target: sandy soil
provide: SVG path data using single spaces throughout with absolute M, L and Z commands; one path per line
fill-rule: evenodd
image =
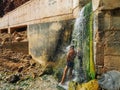
M 5 49 L 0 49 L 0 90 L 58 90 L 57 86 L 58 82 L 54 79 L 52 75 L 42 75 L 44 71 L 44 68 L 38 63 L 34 61 L 30 55 L 25 55 L 22 53 L 12 51 L 9 49 L 7 49 L 3 48 Z

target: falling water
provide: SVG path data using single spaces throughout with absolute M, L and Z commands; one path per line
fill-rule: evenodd
M 84 51 L 82 49 L 83 45 L 82 46 L 83 42 L 82 44 L 83 40 L 83 31 L 85 28 L 86 18 L 85 20 L 84 13 L 85 7 L 83 7 L 80 12 L 79 15 L 79 16 L 76 20 L 74 26 L 74 31 L 72 35 L 72 44 L 76 45 L 74 46 L 78 48 L 76 49 L 80 48 L 81 50 L 82 51 Z M 74 81 L 78 82 L 82 82 L 85 77 L 83 76 L 85 76 L 83 70 L 82 66 L 81 68 L 81 63 L 79 59 L 77 58 L 76 57 L 75 64 L 75 77 Z M 84 52 L 80 52 L 82 53 Z
M 75 79 L 74 77 L 73 81 L 81 83 L 88 81 L 95 78 L 94 62 L 93 57 L 93 53 L 92 46 L 93 48 L 92 40 L 93 36 L 92 31 L 93 33 L 92 28 L 92 3 L 90 3 L 88 4 L 80 10 L 79 16 L 78 17 L 75 22 L 74 26 L 74 30 L 73 31 L 71 44 L 74 45 L 77 50 L 77 56 L 75 59 L 75 69 L 74 71 L 75 75 Z M 78 58 L 79 54 L 82 57 L 82 62 L 80 58 Z M 64 88 L 67 90 L 68 90 L 65 84 L 65 86 L 61 86 Z M 66 50 L 68 51 L 69 49 L 69 45 Z M 69 83 L 69 79 L 68 81 L 65 83 Z M 71 89 L 69 89 L 69 90 L 73 90 Z
M 82 48 L 83 32 L 83 31 L 85 27 L 85 23 L 84 10 L 86 8 L 83 7 L 80 12 L 79 15 L 79 16 L 76 20 L 74 26 L 74 31 L 72 35 L 72 44 L 76 44 L 74 45 L 78 47 L 79 46 Z
M 80 51 L 82 59 L 83 62 L 80 61 L 80 59 L 76 58 L 75 63 L 75 77 L 76 75 L 75 81 L 80 82 L 80 83 L 86 80 L 89 80 L 94 78 L 95 77 L 94 66 L 93 60 L 92 41 L 92 17 L 91 19 L 92 15 L 91 13 L 92 11 L 92 4 L 90 3 L 88 4 L 80 10 L 79 16 L 76 20 L 75 22 L 74 29 L 72 37 L 72 39 L 71 43 L 74 44 L 77 50 L 80 49 L 81 53 Z

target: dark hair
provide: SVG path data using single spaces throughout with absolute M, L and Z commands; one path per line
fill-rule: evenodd
M 74 49 L 74 45 L 72 45 L 69 47 Z

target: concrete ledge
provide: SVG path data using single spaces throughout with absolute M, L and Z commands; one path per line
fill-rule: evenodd
M 75 18 L 74 14 L 72 13 L 74 13 L 80 12 L 75 8 L 79 6 L 79 0 L 32 0 L 24 4 L 12 11 L 7 14 L 2 18 L 0 20 L 0 29 L 11 27 L 15 27 L 21 25 L 27 25 L 31 24 L 47 22 L 51 22 L 56 20 L 57 21 L 66 20 Z M 75 9 L 75 12 L 74 11 Z

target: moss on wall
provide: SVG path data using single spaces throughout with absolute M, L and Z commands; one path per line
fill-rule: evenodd
M 95 77 L 95 70 L 94 66 L 93 51 L 93 31 L 92 26 L 93 28 L 92 20 L 93 22 L 92 16 L 93 18 L 92 13 L 92 3 L 90 3 L 85 6 L 84 15 L 86 19 L 86 29 L 84 31 L 84 37 L 83 44 L 84 56 L 83 60 L 84 59 L 83 61 L 85 61 L 84 64 L 86 68 L 87 66 L 86 71 L 86 72 L 88 80 L 96 78 Z
M 45 23 L 41 23 L 29 25 L 28 33 L 29 45 L 29 51 L 32 56 L 39 61 L 46 62 L 47 65 L 47 62 L 54 62 L 58 60 L 60 60 L 61 56 L 61 55 L 66 53 L 65 50 L 66 47 L 70 44 L 72 31 L 73 29 L 73 24 L 74 20 L 69 20 L 65 21 L 51 22 Z

